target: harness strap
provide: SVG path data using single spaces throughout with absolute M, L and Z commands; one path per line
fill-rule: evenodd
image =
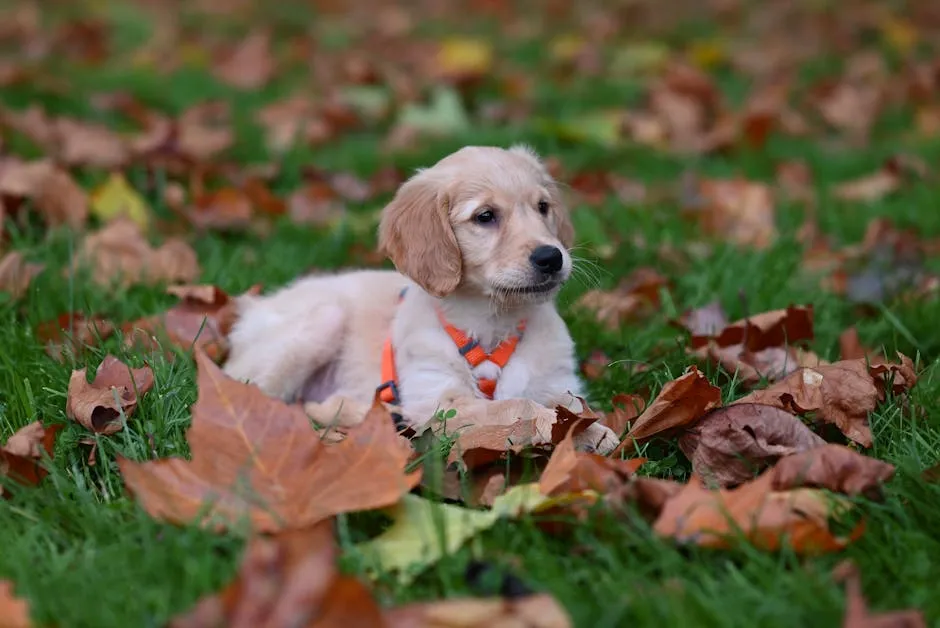
M 503 341 L 490 353 L 485 352 L 478 342 L 448 322 L 438 307 L 437 314 L 439 321 L 471 368 L 474 368 L 486 361 L 496 364 L 500 369 L 504 368 L 511 358 L 525 330 L 526 321 L 522 320 L 517 326 L 517 333 Z M 381 365 L 382 384 L 376 389 L 382 402 L 400 406 L 400 398 L 397 384 L 398 380 L 397 376 L 391 334 L 383 346 Z M 477 387 L 486 398 L 493 399 L 498 380 L 489 378 L 477 378 Z M 399 301 L 403 299 L 407 289 L 402 289 Z

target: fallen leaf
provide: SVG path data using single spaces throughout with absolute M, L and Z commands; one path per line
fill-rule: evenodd
M 307 95 L 299 94 L 267 105 L 258 111 L 255 118 L 265 131 L 265 142 L 268 150 L 274 153 L 282 153 L 288 150 L 293 146 L 306 140 L 311 129 L 319 123 L 314 102 Z
M 267 84 L 273 76 L 276 66 L 271 50 L 271 37 L 267 31 L 255 31 L 247 36 L 232 50 L 221 59 L 213 68 L 214 75 L 221 81 L 242 90 L 258 90 Z
M 12 435 L 0 450 L 0 477 L 12 479 L 20 483 L 31 485 L 35 485 L 47 475 L 47 470 L 38 464 L 44 454 L 52 458 L 57 435 L 63 427 L 61 424 L 44 427 L 41 422 L 37 421 L 25 426 Z M 4 487 L 0 483 L 0 496 L 5 494 Z
M 739 534 L 759 548 L 774 551 L 787 544 L 800 554 L 838 551 L 860 536 L 864 529 L 864 523 L 859 523 L 846 537 L 837 537 L 830 531 L 828 522 L 830 518 L 849 509 L 851 505 L 843 499 L 815 489 L 798 489 L 787 491 L 772 491 L 773 472 L 768 471 L 759 477 L 732 490 L 708 490 L 699 477 L 694 475 L 683 489 L 667 501 L 653 527 L 656 534 L 674 539 L 681 543 L 693 543 L 703 547 L 728 548 Z
M 198 349 L 206 352 L 209 357 L 217 361 L 222 359 L 228 351 L 227 336 L 237 317 L 237 298 L 233 298 L 215 285 L 178 285 L 168 287 L 167 292 L 179 298 L 180 302 L 163 313 L 135 321 L 123 327 L 129 345 L 141 344 L 145 347 L 155 348 L 159 345 L 150 340 L 153 336 L 164 337 L 173 345 L 187 351 Z M 256 285 L 241 296 L 255 295 L 260 292 L 262 286 Z
M 611 401 L 613 407 L 611 411 L 604 416 L 600 421 L 609 427 L 618 436 L 623 434 L 631 423 L 646 409 L 646 402 L 644 398 L 634 394 L 616 394 Z
M 58 157 L 61 163 L 71 166 L 87 166 L 104 169 L 120 168 L 126 165 L 130 156 L 130 151 L 125 139 L 106 126 L 67 118 L 58 118 L 53 122 Z
M 150 212 L 147 204 L 143 197 L 132 188 L 122 174 L 117 172 L 111 174 L 107 181 L 93 191 L 91 195 L 90 206 L 91 214 L 106 222 L 120 216 L 128 217 L 144 231 L 148 228 L 150 220 Z
M 773 488 L 777 491 L 800 487 L 823 488 L 852 496 L 862 495 L 870 499 L 880 499 L 882 495 L 882 485 L 893 477 L 896 468 L 892 464 L 863 455 L 841 445 L 832 444 L 825 445 L 782 458 L 773 469 Z
M 871 202 L 876 201 L 899 189 L 902 180 L 901 173 L 896 161 L 888 160 L 879 170 L 872 174 L 850 181 L 839 184 L 833 187 L 833 195 L 842 200 Z
M 114 325 L 109 321 L 99 316 L 86 317 L 82 312 L 70 312 L 60 315 L 56 320 L 46 321 L 39 324 L 36 331 L 36 338 L 44 343 L 47 355 L 60 362 L 64 362 L 67 356 L 77 357 L 85 347 L 96 346 L 102 341 L 110 337 L 114 330 Z
M 563 606 L 548 594 L 534 594 L 519 598 L 467 599 L 456 599 L 410 604 L 400 608 L 392 609 L 386 613 L 386 627 L 391 628 L 488 628 L 496 626 L 527 628 L 569 628 L 573 624 Z
M 816 418 L 835 425 L 847 437 L 865 447 L 872 447 L 872 437 L 867 417 L 884 398 L 884 373 L 898 373 L 896 393 L 912 387 L 917 380 L 912 367 L 906 365 L 906 357 L 902 357 L 902 365 L 868 365 L 864 359 L 846 360 L 813 368 L 803 368 L 765 389 L 753 392 L 733 403 L 755 403 L 775 406 L 799 415 L 810 413 Z
M 617 448 L 610 454 L 613 458 L 623 450 L 634 445 L 634 441 L 642 441 L 658 435 L 691 425 L 703 417 L 707 412 L 721 404 L 721 392 L 719 388 L 712 385 L 696 367 L 692 366 L 686 373 L 665 385 L 659 394 L 636 420 Z
M 589 491 L 604 495 L 624 484 L 647 459 L 641 458 L 623 460 L 616 458 L 600 456 L 596 454 L 576 451 L 573 440 L 573 434 L 569 433 L 555 449 L 539 480 L 539 489 L 543 495 L 550 496 L 582 493 Z
M 490 72 L 493 62 L 493 53 L 492 46 L 485 40 L 457 37 L 451 37 L 442 41 L 434 61 L 436 73 L 440 78 L 458 81 L 466 81 L 483 77 Z
M 234 144 L 235 138 L 230 119 L 230 105 L 225 101 L 211 101 L 196 105 L 184 111 L 175 124 L 175 150 L 187 158 L 200 162 L 207 161 L 226 150 Z
M 400 113 L 387 141 L 387 147 L 393 150 L 400 150 L 410 147 L 414 138 L 421 136 L 447 136 L 471 129 L 471 122 L 458 92 L 452 88 L 444 86 L 437 86 L 432 91 L 428 104 L 407 103 L 400 109 Z
M 616 329 L 625 322 L 649 313 L 652 309 L 659 306 L 661 289 L 668 287 L 668 279 L 652 268 L 644 267 L 637 269 L 619 283 L 613 291 L 591 290 L 582 295 L 577 302 L 577 306 L 593 312 L 598 322 L 606 325 L 612 329 Z
M 715 237 L 721 238 L 735 245 L 763 249 L 768 247 L 778 238 L 775 223 L 775 209 L 771 189 L 765 184 L 738 178 L 725 180 L 711 179 L 693 179 L 684 186 L 684 212 L 696 220 L 703 230 Z
M 836 581 L 845 583 L 846 599 L 846 607 L 842 627 L 847 628 L 927 628 L 927 623 L 922 612 L 914 609 L 873 614 L 868 610 L 866 602 L 862 592 L 861 577 L 857 567 L 851 560 L 846 560 L 839 563 L 833 570 L 833 577 Z
M 581 374 L 589 380 L 596 380 L 601 378 L 612 360 L 602 351 L 598 349 L 593 351 L 586 359 L 581 362 L 580 367 Z
M 174 458 L 140 463 L 121 458 L 117 461 L 128 488 L 152 517 L 177 523 L 190 523 L 205 512 L 199 523 L 225 529 L 246 516 L 256 531 L 274 531 L 309 526 L 340 513 L 386 507 L 395 503 L 420 481 L 421 472 L 405 472 L 412 449 L 398 437 L 390 414 L 380 404 L 373 407 L 360 425 L 350 428 L 344 440 L 335 444 L 324 444 L 301 407 L 270 398 L 255 386 L 228 379 L 204 352 L 196 352 L 198 399 L 193 408 L 192 424 L 186 433 L 193 459 Z
M 336 192 L 327 183 L 320 181 L 315 181 L 309 183 L 292 193 L 288 199 L 288 213 L 292 221 L 296 224 L 321 226 L 330 225 L 343 217 L 346 212 L 345 204 L 337 198 Z
M 861 343 L 857 329 L 853 326 L 843 331 L 839 338 L 840 356 L 840 360 L 849 360 L 867 358 L 870 363 L 874 363 L 883 361 L 883 357 L 881 353 L 867 348 Z
M 236 577 L 219 593 L 202 598 L 192 609 L 172 619 L 169 624 L 170 628 L 204 628 L 210 626 L 264 625 L 272 627 L 294 625 L 303 618 L 303 625 L 337 626 L 346 625 L 383 626 L 382 612 L 369 590 L 355 578 L 340 574 L 336 564 L 339 552 L 333 533 L 333 521 L 327 520 L 318 524 L 294 530 L 282 531 L 272 536 L 254 536 L 249 541 Z
M 107 355 L 97 369 L 94 379 L 90 384 L 87 380 L 86 368 L 73 371 L 69 383 L 66 405 L 66 415 L 92 431 L 107 435 L 115 433 L 122 428 L 121 416 L 130 417 L 136 409 L 139 398 L 151 389 L 154 383 L 153 372 L 149 366 L 133 369 L 112 355 Z
M 825 445 L 825 441 L 814 433 L 792 414 L 775 407 L 756 404 L 737 404 L 713 410 L 680 437 L 679 446 L 692 463 L 693 472 L 709 483 L 714 482 L 723 487 L 734 486 L 753 479 L 754 475 L 786 456 Z
M 187 212 L 187 217 L 194 226 L 200 229 L 241 229 L 249 226 L 254 213 L 252 203 L 248 195 L 238 188 L 227 187 L 197 197 L 193 208 Z
M 15 301 L 26 294 L 33 279 L 44 270 L 45 265 L 25 261 L 22 253 L 13 250 L 0 258 L 0 292 L 7 292 Z
M 500 519 L 515 517 L 532 511 L 546 500 L 536 484 L 523 484 L 512 488 L 506 493 L 495 499 L 491 510 L 475 510 L 447 504 L 436 503 L 412 494 L 403 495 L 400 502 L 391 510 L 392 525 L 377 537 L 356 546 L 361 555 L 369 562 L 372 570 L 379 572 L 398 572 L 399 583 L 406 584 L 432 564 L 457 551 L 466 541 L 492 526 Z
M 47 225 L 51 227 L 66 226 L 78 230 L 84 228 L 88 215 L 88 199 L 84 191 L 74 180 L 69 173 L 58 167 L 50 160 L 42 160 L 30 162 L 7 161 L 0 168 L 0 198 L 26 199 L 31 201 Z
M 763 379 L 774 381 L 783 377 L 804 366 L 817 366 L 825 363 L 813 353 L 791 344 L 813 339 L 813 311 L 811 306 L 790 306 L 784 310 L 775 310 L 755 315 L 714 329 L 727 319 L 719 304 L 715 303 L 685 314 L 678 324 L 691 332 L 690 353 L 698 359 L 712 361 L 735 375 L 736 379 L 746 386 L 757 384 Z
M 0 619 L 2 628 L 29 628 L 33 625 L 30 619 L 30 608 L 27 601 L 16 597 L 13 583 L 8 580 L 0 580 Z
M 71 272 L 86 267 L 91 270 L 94 281 L 103 286 L 119 285 L 126 286 L 137 283 L 184 282 L 195 280 L 201 271 L 195 253 L 187 243 L 177 238 L 169 239 L 157 248 L 153 248 L 144 238 L 138 226 L 132 221 L 124 217 L 119 217 L 98 231 L 86 236 L 72 260 Z

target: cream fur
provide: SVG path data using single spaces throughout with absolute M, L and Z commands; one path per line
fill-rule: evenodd
M 533 401 L 529 411 L 549 423 L 558 404 L 579 410 L 582 386 L 577 376 L 573 341 L 555 306 L 555 294 L 571 273 L 571 223 L 555 184 L 535 154 L 525 148 L 466 147 L 407 180 L 384 211 L 378 240 L 399 271 L 356 270 L 302 278 L 270 295 L 242 297 L 238 302 L 239 318 L 230 335 L 231 353 L 223 369 L 232 377 L 257 384 L 266 393 L 285 400 L 305 399 L 307 412 L 319 423 L 353 423 L 361 420 L 381 381 L 381 350 L 389 332 L 395 347 L 403 418 L 417 428 L 427 423 L 439 409 L 455 408 L 460 416 L 501 416 L 501 406 L 522 398 Z M 515 330 L 520 318 L 527 321 L 526 332 L 502 373 L 493 363 L 484 362 L 472 371 L 438 321 L 434 306 L 440 306 L 449 321 L 479 341 L 488 352 Z M 554 245 L 563 252 L 563 267 L 552 281 L 544 280 L 528 258 L 539 245 Z M 597 423 L 578 437 L 576 444 L 606 452 L 618 444 L 615 434 Z M 474 378 L 497 376 L 498 380 L 493 402 L 482 398 Z M 488 208 L 498 216 L 494 223 L 480 225 L 474 218 Z M 537 209 L 540 200 L 550 203 L 547 216 Z M 550 289 L 538 292 L 519 291 L 548 284 Z M 399 291 L 407 286 L 406 298 L 399 304 Z M 509 423 L 518 417 L 507 415 L 501 419 Z

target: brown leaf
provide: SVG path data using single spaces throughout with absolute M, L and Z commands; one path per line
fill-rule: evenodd
M 654 308 L 660 305 L 660 289 L 668 286 L 668 279 L 651 267 L 640 267 L 622 280 L 613 291 L 592 290 L 587 292 L 578 300 L 577 305 L 594 313 L 598 321 L 616 330 L 621 324 L 649 313 Z
M 637 419 L 618 447 L 610 455 L 615 458 L 623 449 L 633 446 L 634 441 L 642 441 L 659 434 L 666 433 L 693 424 L 721 403 L 721 390 L 712 385 L 696 367 L 692 366 L 684 375 L 666 384 L 660 393 Z
M 185 111 L 175 123 L 175 150 L 186 158 L 201 162 L 207 161 L 232 146 L 235 140 L 234 132 L 231 125 L 229 104 L 222 101 L 213 101 L 195 105 Z
M 30 608 L 27 601 L 16 597 L 14 591 L 14 586 L 12 582 L 7 580 L 0 580 L 0 625 L 3 628 L 29 628 L 33 625 L 30 619 Z
M 234 87 L 244 90 L 258 90 L 269 82 L 275 72 L 275 61 L 272 55 L 271 48 L 270 35 L 267 31 L 259 30 L 250 34 L 216 64 L 213 71 L 216 78 Z
M 89 207 L 87 195 L 68 173 L 49 160 L 22 162 L 7 160 L 0 167 L 0 198 L 26 199 L 31 201 L 48 226 L 55 227 L 65 225 L 76 230 L 84 227 L 88 217 Z
M 105 169 L 115 169 L 124 166 L 130 158 L 130 151 L 127 143 L 122 137 L 107 127 L 97 124 L 65 118 L 60 118 L 55 121 L 54 127 L 58 142 L 58 156 L 62 163 L 69 166 L 87 166 Z
M 227 336 L 237 317 L 237 299 L 231 297 L 217 286 L 209 285 L 181 285 L 168 287 L 166 291 L 182 300 L 164 313 L 138 320 L 123 327 L 129 344 L 140 344 L 153 348 L 157 346 L 150 338 L 154 335 L 165 338 L 172 344 L 184 350 L 201 349 L 211 358 L 217 361 L 223 358 L 228 350 Z M 255 295 L 260 292 L 262 286 L 256 285 L 241 296 Z
M 339 513 L 373 509 L 391 505 L 420 481 L 421 472 L 405 473 L 412 449 L 398 437 L 391 417 L 381 404 L 374 405 L 361 424 L 349 429 L 346 439 L 334 445 L 324 443 L 299 405 L 289 405 L 265 395 L 256 387 L 230 379 L 202 352 L 197 352 L 199 398 L 193 408 L 193 423 L 186 433 L 193 459 L 174 458 L 141 463 L 119 458 L 118 463 L 128 486 L 152 517 L 179 523 L 191 522 L 210 505 L 208 517 L 199 522 L 224 529 L 246 516 L 258 532 L 301 528 L 323 521 Z
M 826 444 L 822 446 L 782 458 L 773 469 L 773 490 L 786 490 L 799 487 L 824 488 L 849 495 L 863 495 L 870 499 L 879 499 L 882 494 L 882 485 L 893 477 L 895 468 L 892 464 L 865 456 L 841 445 L 833 444 Z
M 546 594 L 533 594 L 522 598 L 454 599 L 431 602 L 415 603 L 386 612 L 385 619 L 387 628 L 487 628 L 498 626 L 525 628 L 568 628 L 573 625 L 564 608 L 553 598 Z
M 653 527 L 657 534 L 685 543 L 691 542 L 703 547 L 728 548 L 738 533 L 759 548 L 775 551 L 787 543 L 799 554 L 838 551 L 860 536 L 864 529 L 862 522 L 846 537 L 837 537 L 829 530 L 828 521 L 835 508 L 826 493 L 813 489 L 797 489 L 789 491 L 772 491 L 773 474 L 769 470 L 759 477 L 733 490 L 707 490 L 699 476 L 693 475 L 688 484 L 666 503 Z
M 256 115 L 256 120 L 265 130 L 266 144 L 268 149 L 273 153 L 282 153 L 290 148 L 296 143 L 301 143 L 306 138 L 310 128 L 318 122 L 314 102 L 307 96 L 300 94 L 267 105 L 258 111 Z
M 606 494 L 625 483 L 647 459 L 641 458 L 624 460 L 601 456 L 591 453 L 579 452 L 575 450 L 573 434 L 569 433 L 554 450 L 550 459 L 541 476 L 539 483 L 540 492 L 546 496 L 580 493 L 587 491 L 593 491 L 602 494 Z
M 846 360 L 813 368 L 803 368 L 765 389 L 753 392 L 733 403 L 757 403 L 775 406 L 799 415 L 811 413 L 817 418 L 835 425 L 850 439 L 866 447 L 872 446 L 872 437 L 868 422 L 868 416 L 884 398 L 884 374 L 896 373 L 896 392 L 901 392 L 913 386 L 916 380 L 910 360 L 903 356 L 901 365 L 875 365 L 870 368 L 864 359 Z
M 8 292 L 15 301 L 26 294 L 33 279 L 44 269 L 45 265 L 36 263 L 26 262 L 19 251 L 10 251 L 0 259 L 0 292 Z
M 334 538 L 332 521 L 326 520 L 318 524 L 293 530 L 282 531 L 273 536 L 254 536 L 248 543 L 236 578 L 218 593 L 201 599 L 191 610 L 170 620 L 169 628 L 201 628 L 209 626 L 266 626 L 309 625 L 334 626 L 347 625 L 382 626 L 381 611 L 368 589 L 357 580 L 339 573 L 336 566 L 339 551 Z
M 10 437 L 4 446 L 0 450 L 0 477 L 8 477 L 26 485 L 35 485 L 47 475 L 47 470 L 38 464 L 44 453 L 52 458 L 56 437 L 63 427 L 61 424 L 44 427 L 41 422 L 37 421 L 23 427 Z M 5 493 L 2 485 L 0 485 L 0 497 Z
M 684 211 L 697 220 L 703 230 L 716 237 L 720 237 L 735 245 L 765 249 L 776 240 L 775 211 L 771 190 L 767 184 L 738 179 L 716 180 L 705 179 L 693 181 L 685 194 Z
M 337 198 L 337 194 L 330 185 L 322 181 L 313 181 L 292 193 L 288 199 L 288 213 L 291 219 L 295 224 L 320 226 L 329 225 L 343 217 L 346 212 L 345 204 Z
M 85 237 L 72 261 L 71 272 L 83 267 L 91 268 L 93 280 L 102 285 L 110 286 L 114 283 L 125 286 L 137 283 L 184 282 L 195 280 L 201 272 L 195 252 L 186 242 L 176 238 L 169 239 L 159 247 L 153 249 L 143 236 L 138 225 L 127 218 L 121 217 L 109 223 L 100 230 Z
M 927 623 L 922 612 L 914 609 L 873 614 L 868 610 L 862 591 L 861 578 L 857 566 L 852 562 L 847 560 L 838 564 L 833 571 L 833 576 L 836 581 L 845 582 L 846 598 L 846 608 L 843 623 L 843 628 L 927 628 Z
M 714 410 L 681 436 L 679 446 L 692 463 L 693 472 L 709 483 L 714 482 L 723 487 L 734 486 L 753 479 L 755 474 L 785 456 L 825 445 L 825 441 L 815 434 L 793 415 L 776 407 L 754 404 L 738 404 Z
M 684 489 L 684 485 L 674 481 L 655 478 L 634 476 L 624 485 L 610 492 L 605 498 L 606 503 L 616 509 L 622 510 L 635 506 L 646 520 L 653 521 L 658 518 L 666 503 Z
M 73 371 L 69 384 L 66 405 L 66 413 L 69 418 L 78 422 L 90 430 L 107 435 L 115 433 L 122 428 L 121 417 L 122 413 L 129 418 L 136 409 L 139 398 L 153 387 L 154 382 L 153 373 L 148 365 L 134 370 L 113 356 L 107 355 L 98 368 L 94 379 L 90 384 L 87 380 L 86 369 Z
M 187 217 L 194 226 L 200 229 L 241 229 L 249 226 L 253 216 L 253 206 L 248 194 L 237 188 L 227 187 L 197 197 L 194 206 L 187 213 Z
M 849 360 L 866 358 L 870 363 L 883 362 L 884 359 L 880 352 L 866 348 L 861 342 L 857 329 L 853 326 L 843 331 L 839 338 L 840 354 L 841 360 Z
M 601 422 L 609 427 L 613 432 L 619 436 L 623 434 L 627 428 L 644 410 L 646 406 L 646 402 L 644 398 L 638 395 L 632 394 L 618 394 L 613 397 L 611 401 L 613 409 L 602 418 Z
M 901 183 L 901 173 L 895 162 L 889 160 L 884 166 L 874 173 L 857 179 L 839 184 L 833 187 L 833 195 L 837 198 L 848 201 L 865 201 L 870 202 L 879 200 L 898 189 Z
M 99 316 L 87 317 L 78 311 L 61 314 L 57 319 L 40 323 L 37 327 L 36 332 L 37 339 L 44 343 L 46 352 L 52 358 L 60 362 L 64 362 L 67 356 L 78 356 L 84 347 L 93 346 L 106 339 L 113 333 L 114 327 L 111 322 Z
M 581 374 L 588 380 L 596 380 L 601 378 L 612 360 L 602 351 L 598 349 L 593 351 L 586 359 L 581 362 L 580 367 Z

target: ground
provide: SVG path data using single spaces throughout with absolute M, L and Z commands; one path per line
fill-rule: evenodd
M 833 194 L 833 185 L 878 171 L 887 158 L 904 153 L 936 164 L 940 143 L 915 123 L 916 103 L 897 97 L 887 104 L 866 137 L 854 143 L 824 124 L 803 135 L 772 132 L 767 141 L 724 150 L 685 153 L 632 140 L 605 120 L 609 112 L 639 110 L 651 78 L 641 72 L 591 71 L 589 61 L 568 74 L 554 69 L 564 54 L 557 34 L 578 33 L 571 46 L 589 46 L 591 37 L 606 37 L 602 54 L 634 49 L 632 61 L 641 64 L 637 43 L 651 42 L 672 56 L 692 55 L 736 109 L 754 86 L 733 64 L 727 21 L 712 14 L 646 31 L 613 9 L 606 15 L 538 20 L 481 15 L 456 26 L 452 13 L 429 11 L 410 36 L 437 43 L 459 32 L 492 43 L 496 58 L 484 62 L 482 87 L 471 89 L 474 98 L 502 104 L 507 85 L 487 75 L 506 66 L 532 81 L 524 114 L 506 121 L 476 112 L 467 127 L 449 124 L 443 137 L 413 139 L 406 150 L 388 149 L 389 123 L 362 125 L 287 150 L 269 187 L 284 198 L 297 188 L 307 167 L 368 177 L 385 165 L 409 171 L 466 144 L 526 142 L 560 166 L 560 178 L 578 191 L 574 173 L 611 173 L 646 187 L 646 195 L 632 200 L 603 188 L 599 201 L 575 194 L 573 213 L 582 267 L 558 299 L 583 360 L 598 348 L 615 364 L 590 383 L 591 398 L 604 410 L 615 392 L 638 392 L 649 399 L 691 363 L 673 320 L 686 310 L 719 300 L 733 319 L 794 304 L 813 304 L 815 317 L 814 351 L 823 359 L 838 360 L 840 332 L 855 324 L 863 343 L 916 358 L 920 380 L 908 400 L 891 398 L 870 417 L 875 446 L 867 453 L 898 466 L 883 502 L 860 501 L 868 526 L 862 538 L 839 553 L 813 557 L 759 551 L 744 544 L 723 552 L 682 546 L 654 535 L 647 524 L 597 515 L 592 525 L 577 527 L 570 538 L 549 537 L 526 520 L 499 524 L 403 588 L 384 577 L 375 590 L 386 604 L 482 592 L 466 579 L 468 563 L 484 560 L 516 575 L 531 588 L 555 594 L 579 626 L 660 625 L 835 626 L 844 614 L 844 592 L 830 572 L 842 558 L 854 559 L 862 573 L 864 593 L 873 609 L 919 608 L 939 626 L 940 485 L 925 482 L 920 475 L 940 459 L 940 412 L 937 408 L 940 302 L 934 295 L 880 300 L 863 308 L 804 273 L 806 203 L 775 198 L 777 235 L 764 247 L 744 246 L 706 235 L 680 209 L 683 174 L 693 170 L 701 177 L 740 177 L 772 184 L 781 161 L 802 161 L 811 170 L 816 222 L 835 249 L 861 241 L 871 220 L 882 216 L 928 240 L 940 237 L 935 176 L 907 177 L 893 192 L 871 200 L 845 201 Z M 232 579 L 245 539 L 153 521 L 125 492 L 115 457 L 138 459 L 187 454 L 185 434 L 196 393 L 194 364 L 183 350 L 172 361 L 156 353 L 124 349 L 117 336 L 64 364 L 47 356 L 36 326 L 65 312 L 99 313 L 119 322 L 136 320 L 175 303 L 161 285 L 110 289 L 62 273 L 83 236 L 66 226 L 49 230 L 37 219 L 8 222 L 2 251 L 16 250 L 46 267 L 20 299 L 0 298 L 0 433 L 4 439 L 30 421 L 65 424 L 66 391 L 72 369 L 96 364 L 109 352 L 154 368 L 156 383 L 124 430 L 97 440 L 96 464 L 88 465 L 87 430 L 71 422 L 58 438 L 51 473 L 41 484 L 0 503 L 0 577 L 12 580 L 38 621 L 73 626 L 159 625 Z M 158 23 L 134 3 L 86 3 L 46 16 L 41 33 L 80 18 L 105 25 L 108 49 L 100 59 L 84 59 L 74 47 L 43 57 L 28 69 L 43 79 L 14 81 L 0 92 L 1 104 L 13 110 L 40 103 L 51 115 L 70 115 L 128 131 L 127 118 L 95 106 L 95 95 L 119 90 L 170 116 L 211 98 L 232 103 L 235 143 L 225 157 L 241 167 L 275 160 L 253 115 L 260 107 L 302 89 L 318 99 L 329 91 L 305 63 L 317 54 L 296 42 L 311 34 L 333 54 L 365 45 L 361 34 L 318 18 L 303 3 L 275 3 L 266 14 L 279 53 L 302 59 L 257 89 L 237 89 L 213 74 L 206 48 L 242 36 L 254 21 L 240 8 L 216 14 L 182 13 L 187 35 L 174 51 L 180 67 L 161 72 L 159 59 L 134 57 Z M 387 192 L 348 204 L 346 217 L 323 227 L 300 226 L 281 216 L 269 230 L 186 232 L 202 266 L 198 280 L 238 294 L 258 283 L 273 288 L 312 268 L 331 269 L 364 262 L 358 245 L 374 246 L 374 214 L 388 198 Z M 794 67 L 794 94 L 825 77 L 839 77 L 851 53 L 876 50 L 893 69 L 922 52 L 885 25 L 890 18 L 880 14 L 853 33 L 849 50 L 820 46 Z M 574 304 L 590 288 L 609 289 L 639 267 L 653 267 L 672 281 L 657 310 L 609 329 Z M 647 444 L 645 474 L 686 480 L 690 466 L 673 442 L 664 438 Z M 162 174 L 151 181 L 144 166 L 132 165 L 126 175 L 157 213 L 167 215 Z M 16 132 L 3 133 L 2 153 L 36 157 L 43 151 Z M 372 525 L 358 516 L 339 517 L 340 540 L 348 546 Z M 743 394 L 716 366 L 704 368 L 728 401 Z M 82 187 L 93 189 L 107 177 L 107 168 L 74 168 Z M 614 15 L 621 15 L 622 34 L 596 35 Z M 894 20 L 916 35 L 920 23 L 900 12 Z M 824 1 L 804 10 L 821 22 L 828 9 Z M 354 574 L 362 567 L 351 554 L 344 565 Z M 678 260 L 661 251 L 697 252 Z M 648 367 L 638 373 L 624 367 L 635 361 Z M 859 15 L 875 14 L 860 2 Z

